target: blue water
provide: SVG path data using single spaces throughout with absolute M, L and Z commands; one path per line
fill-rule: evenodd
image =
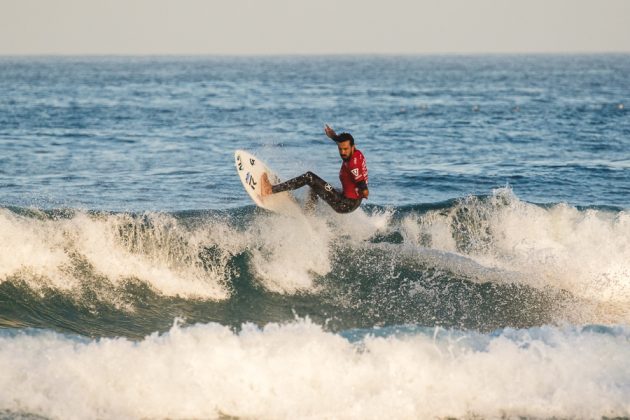
M 41 416 L 53 418 L 240 417 L 252 418 L 595 417 L 630 416 L 630 154 L 630 55 L 500 55 L 496 56 L 205 57 L 0 57 L 0 371 L 0 417 Z M 371 198 L 353 214 L 338 216 L 321 203 L 314 214 L 277 215 L 256 208 L 243 190 L 233 164 L 234 149 L 249 149 L 285 179 L 309 170 L 338 185 L 339 158 L 335 145 L 323 135 L 324 124 L 352 133 L 368 162 Z
M 223 209 L 248 205 L 247 197 L 241 194 L 230 163 L 233 149 L 245 148 L 260 152 L 281 175 L 290 176 L 306 168 L 335 180 L 339 165 L 336 151 L 321 133 L 324 122 L 352 133 L 370 161 L 373 204 L 403 205 L 442 201 L 471 194 L 486 194 L 493 188 L 510 184 L 519 197 L 528 201 L 629 207 L 628 151 L 630 99 L 629 56 L 526 56 L 337 58 L 3 58 L 0 62 L 0 121 L 3 205 L 121 210 L 156 210 Z

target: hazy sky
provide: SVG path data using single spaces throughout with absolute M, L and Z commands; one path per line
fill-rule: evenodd
M 630 52 L 630 0 L 382 0 L 44 0 L 0 0 L 0 54 L 264 54 L 413 53 L 582 52 Z

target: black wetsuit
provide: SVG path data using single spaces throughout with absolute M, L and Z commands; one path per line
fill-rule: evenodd
M 346 197 L 344 193 L 334 188 L 317 175 L 309 171 L 297 177 L 276 185 L 272 185 L 272 193 L 276 193 L 300 188 L 306 185 L 311 186 L 311 192 L 321 198 L 333 208 L 337 213 L 348 213 L 354 211 L 360 206 L 362 199 L 360 198 L 354 199 Z

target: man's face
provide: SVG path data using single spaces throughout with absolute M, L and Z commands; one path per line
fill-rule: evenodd
M 350 158 L 353 153 L 356 147 L 350 144 L 350 140 L 349 140 L 341 142 L 337 143 L 339 154 L 342 159 L 342 160 L 346 161 Z

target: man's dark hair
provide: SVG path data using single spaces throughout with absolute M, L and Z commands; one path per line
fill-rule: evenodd
M 351 146 L 354 146 L 354 139 L 352 135 L 346 132 L 344 132 L 339 134 L 338 134 L 335 140 L 337 143 L 341 142 L 350 141 Z

